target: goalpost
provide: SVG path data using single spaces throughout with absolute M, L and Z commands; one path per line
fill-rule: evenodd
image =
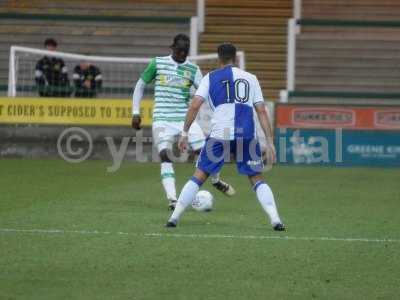
M 70 80 L 71 96 L 74 97 L 73 88 L 73 69 L 82 62 L 87 62 L 96 66 L 101 70 L 103 84 L 97 95 L 98 100 L 93 99 L 93 101 L 110 98 L 130 99 L 132 96 L 133 89 L 140 75 L 150 61 L 151 57 L 146 58 L 140 57 L 112 57 L 85 55 L 73 53 L 68 53 L 16 46 L 12 46 L 10 50 L 8 86 L 8 97 L 38 97 L 38 90 L 35 83 L 35 70 L 37 61 L 46 56 L 60 58 L 64 61 L 68 71 L 68 76 Z M 189 60 L 198 64 L 203 74 L 203 75 L 212 70 L 218 67 L 217 59 L 218 55 L 215 53 L 193 56 L 189 56 Z M 208 105 L 203 105 L 201 109 L 197 120 L 204 131 L 208 133 L 210 129 L 210 120 L 211 112 Z M 243 51 L 238 51 L 237 56 L 237 66 L 245 71 L 245 55 Z M 153 89 L 150 85 L 145 92 L 145 97 L 153 98 Z M 258 120 L 255 120 L 260 137 L 263 136 Z
M 85 55 L 80 54 L 59 52 L 18 46 L 12 46 L 10 50 L 8 88 L 8 96 L 11 97 L 23 96 L 27 97 L 38 96 L 38 90 L 35 81 L 35 70 L 37 61 L 46 56 L 60 58 L 64 61 L 68 71 L 69 87 L 72 97 L 74 89 L 73 76 L 73 71 L 76 66 L 83 62 L 92 64 L 96 66 L 100 69 L 103 83 L 101 88 L 98 92 L 97 98 L 130 98 L 134 85 L 151 58 L 129 57 L 112 57 Z M 217 54 L 203 54 L 205 55 L 190 56 L 189 59 L 199 65 L 204 74 L 217 67 Z M 238 65 L 241 69 L 245 69 L 245 58 L 243 52 L 238 52 Z

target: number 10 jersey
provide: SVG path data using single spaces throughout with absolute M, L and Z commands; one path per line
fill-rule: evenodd
M 264 103 L 262 92 L 257 78 L 252 74 L 235 67 L 229 65 L 207 74 L 202 80 L 195 94 L 208 102 L 213 112 L 213 116 L 211 122 L 211 128 L 210 137 L 220 140 L 234 140 L 238 138 L 249 140 L 256 138 L 256 130 L 254 120 L 254 107 L 255 105 Z

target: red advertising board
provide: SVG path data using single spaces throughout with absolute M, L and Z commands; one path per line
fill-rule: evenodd
M 369 130 L 400 130 L 400 107 L 373 107 L 353 106 L 317 105 L 290 105 L 282 104 L 277 106 L 276 113 L 276 126 L 279 128 L 306 128 L 333 129 L 337 128 Z

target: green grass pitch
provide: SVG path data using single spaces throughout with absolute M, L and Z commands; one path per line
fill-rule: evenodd
M 227 165 L 223 172 L 224 178 L 235 186 L 238 194 L 231 199 L 216 193 L 207 183 L 204 188 L 211 191 L 217 199 L 212 213 L 187 212 L 176 230 L 167 230 L 162 227 L 169 215 L 159 179 L 159 166 L 155 164 L 137 164 L 126 162 L 120 170 L 114 173 L 107 173 L 105 168 L 112 163 L 101 161 L 91 161 L 80 164 L 70 164 L 56 160 L 0 160 L 0 299 L 251 299 L 399 299 L 400 287 L 400 171 L 395 169 L 306 167 L 276 167 L 265 175 L 276 196 L 281 214 L 288 228 L 286 233 L 277 233 L 272 231 L 245 177 L 238 176 L 233 165 Z M 176 169 L 179 190 L 193 170 L 191 164 L 179 164 Z

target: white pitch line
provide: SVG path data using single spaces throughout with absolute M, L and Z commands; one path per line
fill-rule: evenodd
M 233 239 L 256 240 L 286 240 L 309 241 L 327 241 L 350 242 L 380 243 L 400 243 L 400 239 L 381 239 L 359 238 L 348 238 L 326 237 L 300 237 L 292 236 L 270 235 L 241 235 L 219 234 L 190 234 L 168 233 L 139 233 L 117 232 L 90 230 L 74 230 L 52 229 L 20 229 L 0 228 L 0 232 L 7 233 L 25 233 L 48 234 L 70 234 L 93 235 L 128 235 L 140 237 L 167 238 L 180 238 L 203 239 Z
M 165 237 L 180 238 L 219 239 L 236 239 L 259 240 L 288 240 L 317 241 L 331 241 L 354 242 L 382 243 L 400 243 L 400 239 L 379 239 L 357 238 L 346 238 L 324 237 L 307 237 L 285 236 L 281 236 L 277 235 L 272 236 L 242 235 L 236 235 L 214 234 L 185 234 L 163 233 L 149 233 L 143 235 L 150 237 Z

